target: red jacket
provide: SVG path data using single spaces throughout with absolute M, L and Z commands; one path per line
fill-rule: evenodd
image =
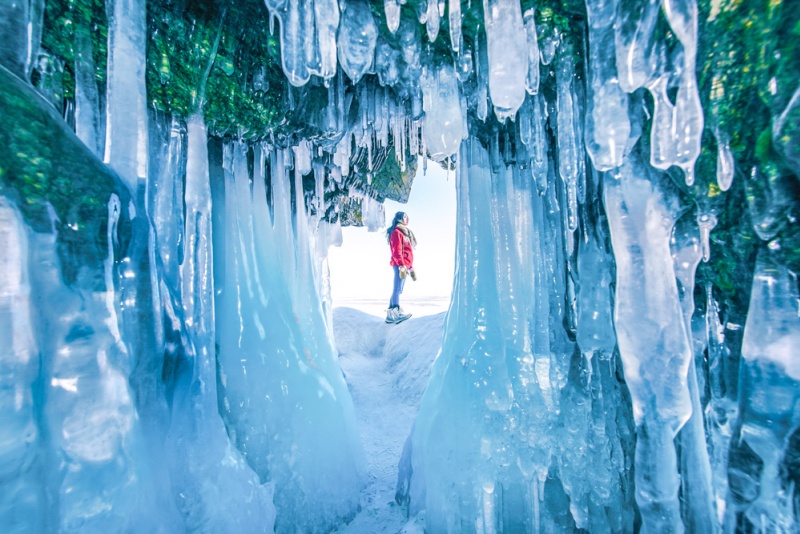
M 395 228 L 395 230 L 391 233 L 390 238 L 391 259 L 390 264 L 393 266 L 399 266 L 403 265 L 408 268 L 413 268 L 413 251 L 411 241 L 399 228 Z

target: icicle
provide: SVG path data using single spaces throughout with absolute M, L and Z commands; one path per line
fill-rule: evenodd
M 372 64 L 378 33 L 369 3 L 365 0 L 343 0 L 343 9 L 337 42 L 339 61 L 342 67 L 354 84 L 358 82 Z
M 461 15 L 461 4 L 460 0 L 448 0 L 449 24 L 450 37 L 451 47 L 454 52 L 458 54 L 460 52 L 463 38 L 462 38 Z
M 674 164 L 676 158 L 672 132 L 675 119 L 675 109 L 667 95 L 667 86 L 668 76 L 664 74 L 648 85 L 648 89 L 653 97 L 654 101 L 654 113 L 651 128 L 651 147 L 650 164 L 656 168 L 665 170 Z
M 462 125 L 463 123 L 457 79 L 451 63 L 444 63 L 434 72 L 426 71 L 426 78 L 423 85 L 425 107 L 424 126 L 424 138 L 431 158 L 435 161 L 441 161 L 457 151 L 463 137 Z
M 92 48 L 92 41 L 89 28 L 78 27 L 75 31 L 75 64 L 74 68 L 75 88 L 75 133 L 95 155 L 101 156 L 99 91 L 98 90 Z
M 540 46 L 541 63 L 545 65 L 549 65 L 555 57 L 556 51 L 561 42 L 561 36 L 559 30 L 550 16 L 542 20 L 542 24 L 537 28 L 538 38 L 538 42 Z
M 400 14 L 401 10 L 400 6 L 396 0 L 385 0 L 384 5 L 385 15 L 388 29 L 393 35 L 397 30 L 400 23 Z
M 130 4 L 122 0 L 115 0 L 110 7 L 109 28 L 107 95 L 107 123 L 104 161 L 117 171 L 134 193 L 141 178 L 147 176 L 147 153 L 148 141 L 145 75 L 145 54 L 147 30 L 146 10 L 144 5 L 138 3 Z
M 460 53 L 456 61 L 457 73 L 460 81 L 463 83 L 467 81 L 471 78 L 473 71 L 473 56 L 470 48 L 465 45 L 462 38 L 460 49 Z
M 680 483 L 674 439 L 677 432 L 689 418 L 692 410 L 687 381 L 688 367 L 693 363 L 694 355 L 685 326 L 669 245 L 678 205 L 662 192 L 656 172 L 642 162 L 637 153 L 632 152 L 616 174 L 606 173 L 603 180 L 604 203 L 611 235 L 616 266 L 615 327 L 626 381 L 631 393 L 637 436 L 635 459 L 637 499 L 642 518 L 642 530 L 683 532 L 679 494 Z
M 462 122 L 462 140 L 467 139 L 469 135 L 468 120 L 468 108 L 466 98 L 462 91 L 459 97 Z
M 717 184 L 722 191 L 728 191 L 732 184 L 734 173 L 734 167 L 735 163 L 729 142 L 726 135 L 719 132 L 716 134 L 717 140 L 718 152 L 717 159 L 716 174 Z
M 306 35 L 307 29 L 304 23 L 310 8 L 308 4 L 309 0 L 288 0 L 288 11 L 278 13 L 280 22 L 281 62 L 283 71 L 289 82 L 296 87 L 302 86 L 308 82 L 310 74 L 306 60 Z
M 533 125 L 533 133 L 532 172 L 539 194 L 542 195 L 547 191 L 549 166 L 548 159 L 548 139 L 546 131 L 546 104 L 543 95 L 540 94 L 533 97 L 532 105 L 533 111 L 532 117 Z
M 320 61 L 319 68 L 315 73 L 327 81 L 335 76 L 337 69 L 337 53 L 336 36 L 340 21 L 339 6 L 337 0 L 308 0 L 313 2 Z
M 685 70 L 681 78 L 675 105 L 676 159 L 675 164 L 682 168 L 685 174 L 686 184 L 690 187 L 694 182 L 694 169 L 695 163 L 700 154 L 703 125 L 703 116 L 699 93 L 695 80 L 694 65 L 692 64 L 692 72 Z
M 484 20 L 487 43 L 489 91 L 496 116 L 500 122 L 515 115 L 524 98 L 528 68 L 528 56 L 525 52 L 528 44 L 519 1 L 515 0 L 484 0 Z
M 717 217 L 712 213 L 702 213 L 698 215 L 697 222 L 700 230 L 702 254 L 703 262 L 708 262 L 710 258 L 710 232 L 713 230 L 717 223 Z
M 617 12 L 617 19 L 614 25 L 615 31 L 615 40 L 616 62 L 620 86 L 625 91 L 630 93 L 643 86 L 648 79 L 651 67 L 647 57 L 660 6 L 660 0 L 619 0 Z
M 572 83 L 574 68 L 572 63 L 571 48 L 567 46 L 559 57 L 557 69 L 557 85 L 558 105 L 557 122 L 558 126 L 559 174 L 566 187 L 568 212 L 567 217 L 569 230 L 574 230 L 577 226 L 577 196 L 578 158 L 583 157 L 575 131 L 575 106 L 573 100 Z
M 697 9 L 696 0 L 664 0 L 664 11 L 671 27 L 681 42 L 684 48 L 682 73 L 675 104 L 676 164 L 684 170 L 687 185 L 691 186 L 694 182 L 694 165 L 700 153 L 704 120 L 695 73 L 697 45 Z
M 540 78 L 540 71 L 539 67 L 540 61 L 540 53 L 538 41 L 537 30 L 535 22 L 535 8 L 529 8 L 524 15 L 524 23 L 527 36 L 528 64 L 528 71 L 526 81 L 526 89 L 529 94 L 533 95 L 538 94 Z
M 295 168 L 303 177 L 311 172 L 311 146 L 307 140 L 303 139 L 294 149 L 295 157 Z
M 440 27 L 440 17 L 438 8 L 438 4 L 436 0 L 428 0 L 427 13 L 426 22 L 425 20 L 427 34 L 429 42 L 434 43 L 438 35 Z
M 586 126 L 585 139 L 586 148 L 596 169 L 600 171 L 608 171 L 622 164 L 623 159 L 631 129 L 628 114 L 628 96 L 620 89 L 613 57 L 607 53 L 614 45 L 613 13 L 615 2 L 603 0 L 586 0 L 587 10 L 589 17 L 589 93 L 585 121 Z

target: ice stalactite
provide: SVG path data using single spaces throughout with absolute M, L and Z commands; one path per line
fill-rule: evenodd
M 538 93 L 540 80 L 540 55 L 536 25 L 535 20 L 535 8 L 530 8 L 525 12 L 523 17 L 527 39 L 528 61 L 528 71 L 526 79 L 526 89 L 530 95 L 534 95 Z
M 696 77 L 696 65 L 698 21 L 697 0 L 664 0 L 663 9 L 671 28 L 683 46 L 683 65 L 675 105 L 674 139 L 676 150 L 676 164 L 684 171 L 686 184 L 691 186 L 694 182 L 694 171 L 695 163 L 700 154 L 701 142 L 704 120 Z
M 165 278 L 161 284 L 165 317 L 179 333 L 186 367 L 174 377 L 170 426 L 166 441 L 173 494 L 189 531 L 272 531 L 276 512 L 272 503 L 273 484 L 262 485 L 258 477 L 230 441 L 218 411 L 214 311 L 212 224 L 206 129 L 201 117 L 193 116 L 188 123 L 188 139 L 184 142 L 181 130 L 173 128 L 165 166 L 164 187 L 157 197 L 157 205 L 165 204 L 173 197 L 169 185 L 183 182 L 179 156 L 182 146 L 186 143 L 186 191 L 178 198 L 186 204 L 185 223 L 182 211 L 162 212 L 154 218 L 157 233 L 156 244 L 164 251 L 162 239 L 168 242 L 178 232 L 185 237 L 184 254 L 161 258 L 170 261 L 164 270 L 180 276 Z
M 496 116 L 502 122 L 515 115 L 522 103 L 525 96 L 528 70 L 528 55 L 526 51 L 528 40 L 523 21 L 520 4 L 515 0 L 484 0 L 484 21 L 486 32 L 488 63 L 488 83 L 489 91 Z
M 449 24 L 450 44 L 453 51 L 461 54 L 463 37 L 462 32 L 461 9 L 461 4 L 460 0 L 448 0 L 448 17 Z
M 743 363 L 739 387 L 744 394 L 745 401 L 741 407 L 739 439 L 736 449 L 748 448 L 761 459 L 761 468 L 745 475 L 742 483 L 754 492 L 740 505 L 751 524 L 766 531 L 789 532 L 794 523 L 791 499 L 780 473 L 780 465 L 784 455 L 790 450 L 789 438 L 800 426 L 798 411 L 800 404 L 800 368 L 795 352 L 800 340 L 800 319 L 797 312 L 798 286 L 796 277 L 773 259 L 769 250 L 762 247 L 757 262 L 742 348 Z
M 708 365 L 707 385 L 709 393 L 708 402 L 704 414 L 708 430 L 708 445 L 717 517 L 721 525 L 726 515 L 726 499 L 730 497 L 728 485 L 728 456 L 735 423 L 738 417 L 738 404 L 733 397 L 738 376 L 731 378 L 728 367 L 730 363 L 730 349 L 726 346 L 723 326 L 720 319 L 719 308 L 713 294 L 712 288 L 709 284 L 705 289 L 705 328 Z
M 422 87 L 424 96 L 423 107 L 425 111 L 424 126 L 424 135 L 427 149 L 431 158 L 437 161 L 441 161 L 457 152 L 464 134 L 463 129 L 463 122 L 458 83 L 453 67 L 448 64 L 444 64 L 434 70 L 426 69 Z
M 356 432 L 352 402 L 335 358 L 318 293 L 318 281 L 313 271 L 302 187 L 295 189 L 293 202 L 286 150 L 270 150 L 268 170 L 274 216 L 270 212 L 263 176 L 258 170 L 251 191 L 244 146 L 238 143 L 227 146 L 224 198 L 225 208 L 224 237 L 225 249 L 214 252 L 224 257 L 224 273 L 216 302 L 217 339 L 221 386 L 221 406 L 228 430 L 254 471 L 275 483 L 275 503 L 278 513 L 276 529 L 297 528 L 313 530 L 322 525 L 332 525 L 356 512 L 363 475 L 363 462 Z M 325 443 L 327 454 L 319 455 L 319 443 Z M 292 203 L 300 214 L 292 214 Z
M 277 15 L 280 21 L 281 53 L 282 67 L 285 74 L 290 83 L 295 86 L 301 86 L 307 83 L 310 77 L 306 44 L 307 32 L 313 31 L 313 27 L 308 24 L 309 15 L 313 16 L 311 0 L 288 0 L 288 5 L 285 11 Z
M 628 114 L 628 96 L 620 87 L 613 57 L 606 52 L 614 47 L 614 31 L 613 27 L 615 2 L 602 0 L 587 0 L 587 8 L 589 23 L 588 35 L 589 58 L 589 77 L 587 103 L 585 112 L 586 122 L 585 140 L 586 148 L 596 169 L 600 171 L 608 171 L 621 165 L 626 151 L 631 129 Z
M 579 159 L 584 157 L 584 146 L 576 131 L 576 117 L 580 113 L 576 102 L 573 87 L 574 68 L 571 45 L 568 43 L 563 46 L 568 51 L 559 56 L 557 68 L 557 109 L 558 155 L 559 175 L 566 187 L 567 216 L 570 230 L 576 230 L 578 222 L 578 197 Z
M 631 393 L 637 432 L 636 457 L 636 498 L 642 518 L 642 528 L 648 531 L 683 532 L 678 495 L 680 481 L 673 438 L 691 415 L 692 408 L 687 381 L 688 366 L 693 362 L 693 353 L 683 316 L 669 244 L 678 208 L 676 200 L 664 189 L 662 176 L 644 164 L 634 151 L 617 173 L 606 173 L 604 181 L 605 207 L 610 227 L 617 272 L 615 303 L 615 327 L 627 384 Z
M 372 64 L 377 38 L 378 31 L 369 5 L 366 0 L 348 0 L 343 3 L 343 7 L 337 41 L 339 62 L 346 73 L 354 83 L 358 82 Z
M 401 6 L 398 0 L 385 0 L 384 3 L 385 14 L 387 26 L 391 33 L 395 33 L 399 27 L 400 19 Z
M 90 30 L 88 25 L 76 28 L 75 33 L 75 128 L 76 134 L 97 156 L 102 157 L 102 146 L 100 116 L 100 106 Z
M 326 82 L 334 77 L 337 71 L 337 54 L 336 35 L 339 27 L 340 19 L 339 4 L 334 0 L 313 0 L 317 40 L 318 44 L 319 66 L 311 68 L 311 72 L 323 78 Z M 313 35 L 307 35 L 308 46 L 315 46 Z
M 614 24 L 615 34 L 615 41 L 616 63 L 620 86 L 625 91 L 630 93 L 646 84 L 652 64 L 649 60 L 649 52 L 652 46 L 652 40 L 661 4 L 660 0 L 618 0 L 616 20 Z
M 720 525 L 715 506 L 711 466 L 706 441 L 706 425 L 699 386 L 698 373 L 703 373 L 703 355 L 701 350 L 688 367 L 687 381 L 692 407 L 691 417 L 679 432 L 676 442 L 679 448 L 681 481 L 682 511 L 685 526 L 689 532 L 720 532 Z M 695 310 L 694 298 L 695 274 L 697 267 L 704 255 L 703 242 L 692 211 L 679 218 L 674 228 L 671 244 L 675 274 L 679 285 L 679 290 L 688 340 L 695 353 L 702 344 L 694 341 L 692 320 Z
M 107 110 L 105 152 L 104 161 L 121 175 L 135 195 L 141 181 L 147 176 L 147 109 L 145 81 L 145 51 L 147 30 L 146 21 L 146 6 L 134 0 L 112 0 L 108 8 L 109 20 Z

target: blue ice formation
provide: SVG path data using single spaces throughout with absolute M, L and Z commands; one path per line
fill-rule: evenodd
M 800 391 L 797 242 L 800 90 L 793 75 L 772 67 L 797 52 L 789 48 L 799 12 L 779 3 L 666 0 L 543 3 L 326 0 L 204 3 L 199 15 L 180 2 L 158 2 L 13 0 L 0 12 L 0 388 L 0 530 L 7 532 L 331 532 L 358 514 L 368 475 L 348 386 L 338 364 L 331 324 L 326 252 L 349 221 L 375 229 L 383 224 L 382 195 L 422 157 L 457 171 L 458 203 L 456 272 L 441 350 L 399 465 L 397 500 L 412 522 L 430 532 L 793 532 L 798 530 Z M 702 32 L 734 13 L 772 40 L 763 45 L 750 100 L 768 117 L 752 147 L 723 118 L 727 102 L 729 57 L 703 71 L 713 53 Z M 187 112 L 161 106 L 173 90 L 169 43 L 155 55 L 156 29 L 195 16 L 186 26 L 202 61 L 182 66 L 193 79 Z M 280 110 L 255 106 L 244 111 L 274 122 L 263 132 L 216 124 L 216 97 L 238 102 L 242 91 L 280 104 Z M 241 9 L 275 32 L 259 44 L 270 64 L 253 64 L 225 25 Z M 98 8 L 109 40 L 100 48 L 87 32 L 69 30 L 81 12 Z

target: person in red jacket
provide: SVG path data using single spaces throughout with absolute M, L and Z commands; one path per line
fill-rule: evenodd
M 413 233 L 408 227 L 409 218 L 405 212 L 396 212 L 391 225 L 386 232 L 391 251 L 391 259 L 390 264 L 393 268 L 394 274 L 393 290 L 387 312 L 386 323 L 397 324 L 411 317 L 411 314 L 406 314 L 400 306 L 399 299 L 407 276 L 411 276 L 412 280 L 417 280 L 413 265 L 413 250 L 416 245 L 416 239 Z

